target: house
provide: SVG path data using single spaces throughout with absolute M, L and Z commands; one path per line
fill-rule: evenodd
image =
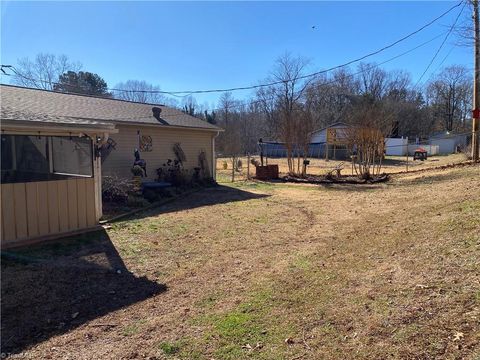
M 346 148 L 347 129 L 350 126 L 345 123 L 341 122 L 337 122 L 323 128 L 312 132 L 307 157 L 314 158 L 341 159 L 345 159 L 350 155 Z M 279 142 L 265 141 L 262 145 L 265 156 L 274 158 L 279 157 L 287 157 L 285 144 Z M 293 151 L 294 156 L 297 156 L 303 153 L 303 149 L 297 146 L 294 146 Z M 326 150 L 328 147 L 328 153 Z
M 339 141 L 346 140 L 347 135 L 346 131 L 350 126 L 343 122 L 336 122 L 316 131 L 312 132 L 311 143 L 326 143 L 328 138 L 329 142 Z
M 102 207 L 100 190 L 101 184 L 101 164 L 95 148 L 107 139 L 110 134 L 115 133 L 114 125 L 89 119 L 39 114 L 27 111 L 28 105 L 22 110 L 9 107 L 2 97 L 1 116 L 1 247 L 6 248 L 96 228 L 102 213 Z
M 346 145 L 347 141 L 349 125 L 343 122 L 336 122 L 321 129 L 312 132 L 309 152 L 311 157 L 315 157 L 329 159 L 347 159 L 350 155 Z
M 131 170 L 134 160 L 134 154 L 135 148 L 139 150 L 141 158 L 145 160 L 147 165 L 147 180 L 154 180 L 157 176 L 156 169 L 161 167 L 169 159 L 174 159 L 173 145 L 179 144 L 187 159 L 182 163 L 185 170 L 190 171 L 199 166 L 198 158 L 202 151 L 207 161 L 208 176 L 215 179 L 215 154 L 214 150 L 215 138 L 222 129 L 205 121 L 189 115 L 177 109 L 155 104 L 149 104 L 90 96 L 70 94 L 11 86 L 1 85 L 2 106 L 6 106 L 16 109 L 28 108 L 30 112 L 39 114 L 88 119 L 113 124 L 119 132 L 109 137 L 107 143 L 102 146 L 102 175 L 114 175 L 124 178 L 132 178 Z
M 8 85 L 0 85 L 2 141 L 2 244 L 28 241 L 35 238 L 63 234 L 95 226 L 101 216 L 101 175 L 113 175 L 124 178 L 132 178 L 131 170 L 135 159 L 133 154 L 138 148 L 140 156 L 146 163 L 146 180 L 153 180 L 157 177 L 156 169 L 161 167 L 170 159 L 175 159 L 175 149 L 182 152 L 184 170 L 192 175 L 196 168 L 202 167 L 202 176 L 215 178 L 215 138 L 222 129 L 170 107 L 89 96 L 26 88 Z M 72 202 L 68 196 L 78 199 Z

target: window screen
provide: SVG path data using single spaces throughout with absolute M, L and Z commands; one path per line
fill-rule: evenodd
M 13 141 L 11 136 L 6 135 L 2 135 L 1 138 L 1 170 L 3 171 L 12 170 L 13 168 L 13 160 L 12 151 Z
M 47 137 L 43 136 L 15 136 L 15 148 L 16 168 L 15 170 L 29 173 L 44 174 L 49 173 L 49 167 L 47 151 Z
M 52 149 L 53 173 L 71 175 L 92 176 L 92 145 L 91 140 L 84 138 L 52 137 Z
M 93 166 L 92 141 L 88 138 L 14 135 L 1 135 L 1 183 L 9 183 L 53 180 L 58 180 L 78 176 L 93 176 Z

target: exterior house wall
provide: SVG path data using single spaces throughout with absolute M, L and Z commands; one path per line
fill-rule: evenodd
M 1 184 L 1 208 L 2 218 L 1 224 L 2 248 L 15 246 L 34 238 L 56 235 L 93 227 L 98 223 L 100 214 L 96 212 L 95 195 L 95 178 L 77 178 L 64 180 Z
M 193 171 L 194 168 L 199 166 L 198 157 L 201 151 L 205 151 L 210 173 L 213 178 L 212 155 L 212 146 L 216 132 L 191 129 L 170 129 L 166 127 L 147 126 L 139 125 L 123 125 L 117 124 L 118 133 L 109 137 L 115 141 L 115 146 L 102 163 L 102 175 L 117 176 L 123 178 L 132 178 L 131 168 L 134 162 L 134 150 L 139 149 L 139 135 L 151 137 L 151 151 L 140 151 L 140 157 L 146 161 L 147 175 L 147 180 L 155 180 L 157 176 L 156 169 L 161 167 L 169 159 L 176 159 L 173 150 L 174 143 L 179 143 L 186 156 L 186 161 L 183 165 L 185 169 Z
M 447 138 L 443 139 L 434 139 L 430 140 L 430 144 L 438 146 L 439 150 L 439 154 L 451 154 L 455 152 L 456 147 L 456 143 L 455 138 Z
M 439 136 L 435 136 L 430 139 L 429 143 L 432 145 L 437 145 L 439 149 L 438 154 L 451 154 L 456 152 L 457 146 L 465 147 L 467 143 L 467 136 L 463 135 L 458 135 L 452 134 L 444 133 Z
M 406 155 L 407 151 L 408 143 L 408 138 L 402 138 L 404 137 L 400 138 L 385 138 L 386 154 L 386 155 L 393 156 L 402 156 Z
M 326 129 L 323 129 L 316 132 L 312 133 L 311 143 L 325 143 L 326 141 Z
M 325 143 L 327 139 L 326 140 L 327 129 L 333 129 L 331 128 L 338 129 L 346 129 L 347 127 L 343 124 L 336 124 L 338 125 L 333 125 L 323 129 L 319 130 L 316 131 L 312 133 L 311 142 L 312 143 Z M 346 137 L 345 131 L 340 130 L 339 132 L 337 129 L 337 136 L 341 141 L 341 139 Z

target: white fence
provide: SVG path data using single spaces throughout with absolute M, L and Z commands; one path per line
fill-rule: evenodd
M 438 155 L 439 153 L 439 146 L 437 145 L 425 145 L 413 144 L 409 144 L 408 147 L 408 154 L 413 156 L 416 149 L 421 148 L 426 150 L 428 156 Z

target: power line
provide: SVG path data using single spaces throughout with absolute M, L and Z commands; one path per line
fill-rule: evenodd
M 320 75 L 340 68 L 345 67 L 380 53 L 404 41 L 428 27 L 461 5 L 463 1 L 461 1 L 437 17 L 418 29 L 386 46 L 355 59 L 339 65 L 320 71 L 298 77 L 293 80 L 299 80 Z M 269 83 L 249 86 L 221 89 L 201 90 L 187 91 L 178 91 L 160 92 L 167 94 L 198 94 L 202 93 L 225 92 L 244 90 L 251 90 L 263 87 L 266 87 L 284 83 L 286 81 L 280 80 Z
M 292 80 L 300 80 L 312 77 L 338 69 L 345 67 L 380 53 L 406 40 L 427 28 L 462 4 L 461 0 L 459 3 L 453 6 L 443 13 L 416 30 L 389 44 L 377 50 L 342 64 L 323 70 L 297 77 Z M 163 94 L 175 96 L 182 94 L 190 95 L 195 94 L 213 93 L 246 90 L 251 90 L 285 83 L 287 81 L 281 80 L 271 82 L 262 84 L 247 86 L 236 87 L 221 89 L 197 90 L 172 91 L 152 90 L 135 90 L 117 89 L 113 88 L 108 91 L 124 92 L 151 93 Z M 45 80 L 30 79 L 19 74 L 14 70 L 16 74 L 25 78 L 31 81 L 39 81 L 46 82 Z M 47 83 L 55 84 L 54 82 L 48 82 Z
M 410 53 L 436 40 L 446 34 L 449 31 L 445 31 L 416 46 L 399 54 L 377 64 L 373 64 L 356 72 L 344 75 L 347 78 L 351 78 L 365 72 L 373 69 L 397 59 Z M 246 103 L 240 102 L 231 105 L 230 109 L 233 109 L 251 106 L 261 103 L 265 101 L 274 100 L 277 95 L 273 95 L 264 99 L 252 100 Z M 111 121 L 118 120 L 136 120 L 151 117 L 127 117 L 121 118 L 111 119 Z M 337 82 L 337 80 L 333 79 L 332 80 L 320 83 L 315 86 L 321 87 L 326 86 L 333 84 Z M 184 112 L 177 114 L 172 114 L 165 116 L 169 118 L 179 116 L 185 116 Z M 224 110 L 223 108 L 217 108 L 209 110 L 211 111 L 218 112 Z M 10 73 L 5 75 L 12 76 Z M 77 94 L 80 95 L 85 95 L 83 94 Z
M 420 77 L 417 81 L 414 87 L 414 89 L 416 89 L 423 77 L 425 75 L 443 47 L 452 32 L 456 25 L 460 17 L 464 10 L 467 3 L 466 1 L 457 16 L 454 23 L 453 23 L 442 42 L 437 50 L 426 68 Z M 445 59 L 441 62 L 445 61 Z M 448 57 L 449 53 L 447 56 Z
M 408 54 L 434 41 L 444 35 L 446 31 L 408 50 L 386 60 L 377 64 L 373 64 L 359 71 L 345 75 L 346 78 L 350 78 L 368 71 L 378 67 L 386 63 L 390 62 Z M 229 109 L 233 109 L 255 105 L 262 102 L 270 100 L 274 100 L 277 96 L 273 95 L 264 99 L 255 100 L 245 103 L 240 102 L 236 104 L 231 105 Z M 317 84 L 318 87 L 328 86 L 337 82 L 338 81 L 334 79 L 329 81 Z M 223 108 L 217 108 L 209 110 L 216 112 L 224 110 Z M 172 114 L 167 117 L 183 116 L 185 114 Z M 126 118 L 123 120 L 129 120 L 127 119 L 135 120 L 135 118 Z

